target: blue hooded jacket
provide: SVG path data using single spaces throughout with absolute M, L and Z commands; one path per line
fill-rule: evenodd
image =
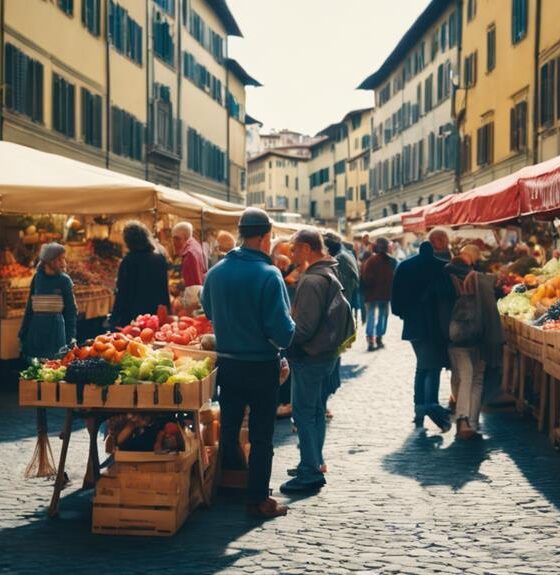
M 265 361 L 277 358 L 280 350 L 289 347 L 294 334 L 295 324 L 290 315 L 290 305 L 287 290 L 279 270 L 273 266 L 270 257 L 262 252 L 242 247 L 231 251 L 217 264 L 209 270 L 203 287 L 202 302 L 207 317 L 213 322 L 219 356 L 248 361 Z

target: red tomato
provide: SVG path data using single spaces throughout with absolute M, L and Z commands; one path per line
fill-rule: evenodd
M 166 340 L 166 333 L 163 331 L 157 331 L 155 334 L 155 340 L 158 341 L 165 342 Z
M 140 335 L 141 338 L 144 343 L 148 343 L 152 341 L 154 337 L 154 330 L 150 328 L 147 328 L 143 329 Z
M 179 334 L 173 334 L 172 338 L 172 342 L 175 344 L 180 345 L 187 345 L 190 343 L 190 339 L 189 339 L 185 336 L 183 336 Z
M 140 336 L 142 331 L 139 327 L 133 326 L 130 331 L 128 335 L 129 335 L 133 338 L 139 337 Z
M 181 321 L 178 323 L 178 327 L 180 331 L 184 331 L 187 327 L 187 323 L 183 321 Z

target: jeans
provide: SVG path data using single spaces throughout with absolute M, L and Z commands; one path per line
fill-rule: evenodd
M 430 355 L 429 344 L 414 341 L 412 344 L 417 360 L 417 365 L 415 374 L 414 395 L 415 416 L 416 420 L 422 420 L 427 415 L 436 425 L 440 426 L 449 422 L 449 412 L 439 404 L 439 391 L 441 367 L 426 367 L 426 355 Z
M 367 316 L 366 331 L 366 335 L 369 339 L 375 336 L 380 337 L 385 335 L 387 328 L 389 309 L 389 301 L 375 301 L 366 303 Z
M 448 347 L 449 356 L 451 361 L 452 372 L 455 377 L 458 387 L 456 413 L 457 419 L 463 418 L 467 418 L 472 428 L 477 429 L 479 420 L 484 379 L 485 367 L 485 362 L 481 359 L 479 350 L 474 348 Z
M 332 381 L 333 373 L 339 364 L 337 357 L 329 360 L 315 363 L 306 363 L 292 362 L 292 400 L 293 416 L 298 432 L 300 455 L 300 462 L 297 468 L 297 477 L 303 483 L 315 483 L 323 479 L 323 473 L 319 470 L 324 461 L 322 452 L 325 439 L 326 427 L 325 413 L 326 399 L 323 392 Z
M 247 494 L 249 503 L 258 504 L 268 499 L 273 455 L 273 437 L 276 414 L 280 369 L 280 360 L 253 362 L 220 358 L 218 362 L 218 373 L 217 384 L 220 390 L 222 463 L 223 469 L 244 469 L 244 462 L 239 443 L 239 436 L 246 406 L 250 407 L 249 420 L 249 439 L 251 446 L 248 469 L 248 483 Z

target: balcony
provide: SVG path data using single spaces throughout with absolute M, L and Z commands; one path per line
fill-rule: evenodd
M 147 148 L 148 154 L 153 155 L 158 155 L 177 162 L 181 160 L 181 145 L 182 121 L 173 118 L 172 110 L 172 106 L 170 102 L 157 98 L 150 101 L 150 111 Z

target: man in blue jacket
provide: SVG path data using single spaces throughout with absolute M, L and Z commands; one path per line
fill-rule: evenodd
M 248 475 L 248 514 L 265 519 L 287 514 L 287 508 L 268 496 L 273 454 L 273 436 L 280 376 L 280 350 L 289 347 L 294 334 L 295 325 L 290 315 L 290 304 L 285 284 L 278 269 L 271 264 L 270 251 L 272 223 L 265 211 L 248 207 L 239 220 L 239 234 L 242 241 L 241 247 L 231 251 L 208 272 L 203 289 L 202 302 L 207 317 L 213 321 L 218 355 L 218 384 L 220 391 L 221 422 L 223 459 L 222 464 L 225 469 L 243 469 L 243 462 L 239 444 L 239 434 L 246 406 L 250 406 L 249 425 L 249 438 L 251 445 Z

